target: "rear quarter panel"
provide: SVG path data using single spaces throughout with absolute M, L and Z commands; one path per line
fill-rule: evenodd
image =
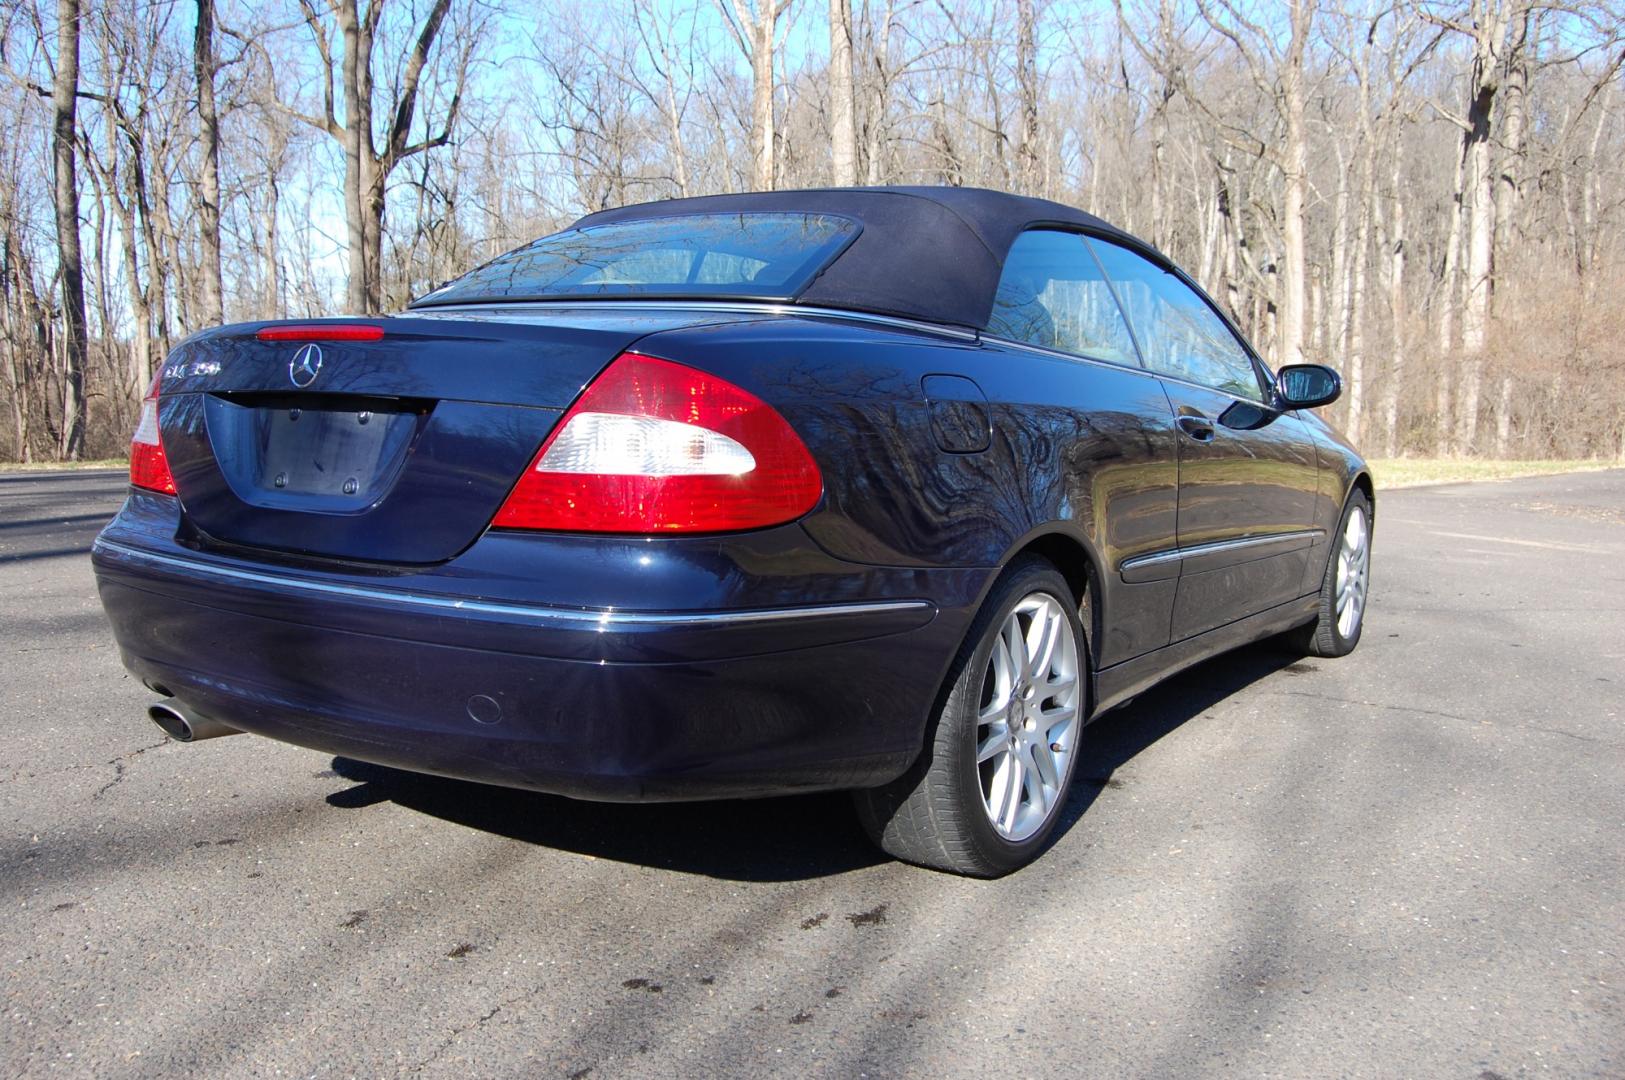
M 1110 663 L 1166 644 L 1173 581 L 1124 586 L 1114 572 L 1123 559 L 1173 544 L 1178 469 L 1167 400 L 1156 380 L 1135 373 L 973 341 L 817 318 L 785 317 L 777 320 L 665 332 L 638 342 L 637 350 L 713 371 L 773 403 L 807 442 L 823 471 L 826 495 L 802 525 L 822 548 L 841 559 L 868 564 L 998 568 L 1032 538 L 1058 533 L 1076 545 L 1101 585 L 1094 601 L 1105 638 L 1096 641 L 1097 662 Z M 988 398 L 991 439 L 981 453 L 948 453 L 936 446 L 921 380 L 942 373 L 974 379 Z

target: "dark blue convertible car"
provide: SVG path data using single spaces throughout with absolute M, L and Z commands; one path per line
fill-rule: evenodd
M 1042 850 L 1088 746 L 1084 724 L 1167 675 L 1217 652 L 1274 634 L 1317 656 L 1344 655 L 1358 643 L 1369 574 L 1373 489 L 1361 457 L 1309 410 L 1338 396 L 1337 375 L 1313 364 L 1270 372 L 1199 288 L 1153 249 L 1096 218 L 1051 202 L 968 189 L 894 188 L 763 193 L 670 201 L 604 211 L 490 262 L 389 317 L 238 325 L 202 332 L 175 348 L 155 380 L 132 445 L 130 498 L 94 546 L 95 574 L 126 666 L 159 696 L 151 715 L 179 740 L 245 731 L 405 769 L 600 800 L 682 800 L 849 788 L 864 825 L 885 850 L 906 860 L 981 876 L 1010 871 Z

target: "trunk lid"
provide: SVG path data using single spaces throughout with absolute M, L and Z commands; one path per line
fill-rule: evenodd
M 164 367 L 159 408 L 161 434 L 188 528 L 199 543 L 371 563 L 426 564 L 452 559 L 480 536 L 566 406 L 614 357 L 650 332 L 719 320 L 714 312 L 494 309 L 301 323 L 306 340 L 263 340 L 260 330 L 286 330 L 290 324 L 239 324 L 197 334 L 174 349 Z M 334 340 L 323 331 L 360 324 L 383 328 L 378 340 Z

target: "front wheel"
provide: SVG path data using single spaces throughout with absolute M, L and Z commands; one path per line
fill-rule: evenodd
M 884 787 L 856 792 L 853 799 L 867 832 L 886 852 L 907 861 L 972 876 L 991 877 L 1010 872 L 1035 858 L 1056 826 L 1071 783 L 1087 699 L 1087 652 L 1076 599 L 1062 576 L 1047 562 L 1034 558 L 1011 565 L 987 599 L 949 673 L 951 682 L 919 762 L 905 776 Z
M 1342 657 L 1353 651 L 1360 639 L 1368 596 L 1371 550 L 1371 504 L 1365 493 L 1357 489 L 1348 498 L 1340 523 L 1335 548 L 1329 559 L 1320 594 L 1317 619 L 1290 633 L 1287 639 L 1295 650 L 1318 657 Z

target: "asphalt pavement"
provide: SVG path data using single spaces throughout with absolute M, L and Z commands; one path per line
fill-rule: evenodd
M 1261 645 L 1203 664 L 1091 726 L 1079 782 L 1055 847 L 1036 865 L 998 882 L 969 881 L 885 861 L 868 846 L 840 796 L 674 806 L 600 806 L 401 773 L 251 737 L 171 744 L 143 716 L 151 695 L 123 672 L 96 599 L 87 550 L 123 495 L 123 476 L 102 472 L 0 475 L 0 1076 L 1055 1076 L 1420 1077 L 1625 1076 L 1625 471 L 1378 493 L 1373 593 L 1363 645 L 1344 661 L 1295 660 Z

